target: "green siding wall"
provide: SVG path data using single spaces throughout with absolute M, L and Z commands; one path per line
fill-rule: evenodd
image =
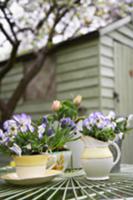
M 91 41 L 80 43 L 78 43 L 73 45 L 69 45 L 67 48 L 59 50 L 57 54 L 56 71 L 57 98 L 57 99 L 61 99 L 72 98 L 77 95 L 79 94 L 83 96 L 83 101 L 82 105 L 87 109 L 87 112 L 92 112 L 90 111 L 99 109 L 99 76 L 98 61 L 99 63 L 98 56 L 99 52 L 98 43 L 98 39 L 96 39 Z
M 114 84 L 114 59 L 113 61 L 114 53 L 114 48 L 113 39 L 106 35 L 102 36 L 101 37 L 99 43 L 100 48 L 99 49 L 99 57 L 100 57 L 99 61 L 100 81 L 100 85 L 101 109 L 104 113 L 108 113 L 110 110 L 114 110 L 114 102 L 113 98 Z
M 23 66 L 21 64 L 17 64 L 19 65 L 16 65 L 16 67 L 8 73 L 2 81 L 1 83 L 0 92 L 0 97 L 5 100 L 8 100 L 17 86 L 18 85 L 18 81 L 22 78 L 23 74 Z

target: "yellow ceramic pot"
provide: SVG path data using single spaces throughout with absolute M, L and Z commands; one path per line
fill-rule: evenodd
M 40 177 L 44 175 L 46 171 L 47 161 L 48 163 L 49 158 L 51 158 L 51 155 L 47 154 L 42 154 L 44 155 L 33 155 L 19 156 L 15 156 L 13 157 L 16 167 L 16 171 L 17 175 L 21 178 Z

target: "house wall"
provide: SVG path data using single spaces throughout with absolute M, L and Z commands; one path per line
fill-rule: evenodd
M 98 56 L 99 51 L 98 46 L 98 39 L 94 39 L 90 41 L 85 41 L 81 43 L 80 40 L 78 43 L 70 45 L 65 48 L 59 49 L 56 55 L 57 56 L 56 65 L 56 78 L 57 94 L 57 98 L 60 99 L 72 98 L 77 95 L 79 94 L 83 96 L 83 101 L 82 105 L 87 111 L 88 112 L 99 109 L 99 76 L 98 61 L 99 63 Z
M 13 92 L 17 86 L 18 85 L 18 81 L 23 77 L 23 67 L 22 63 L 19 63 L 9 72 L 8 73 L 2 81 L 1 83 L 0 90 L 0 98 L 1 98 L 6 101 L 8 101 L 8 100 L 11 96 Z
M 109 32 L 100 37 L 100 64 L 101 98 L 101 110 L 106 113 L 110 110 L 115 110 L 118 115 L 127 115 L 133 113 L 133 104 L 132 106 L 133 98 L 133 80 L 132 76 L 133 66 L 133 25 L 131 24 L 126 24 L 126 25 L 119 27 L 119 28 Z M 132 131 L 131 134 L 126 135 L 126 136 L 123 142 L 122 149 L 122 162 L 125 163 L 133 163 L 132 154 L 133 149 L 132 145 L 133 137 Z M 113 94 L 115 91 L 117 95 L 118 93 L 118 98 L 114 98 Z
M 103 35 L 105 36 L 101 36 L 99 42 L 99 67 L 100 85 L 100 99 L 101 111 L 105 113 L 105 114 L 109 112 L 110 110 L 114 110 L 115 109 L 113 93 L 114 91 L 114 74 L 115 76 L 114 67 L 114 40 L 107 35 Z

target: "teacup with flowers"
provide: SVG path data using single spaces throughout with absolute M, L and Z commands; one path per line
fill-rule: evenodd
M 14 160 L 16 165 L 16 169 L 17 175 L 21 178 L 27 178 L 43 176 L 46 171 L 46 167 L 49 159 L 53 160 L 52 166 L 55 162 L 55 157 L 48 154 L 47 152 L 48 148 L 47 141 L 50 136 L 49 131 L 48 129 L 46 134 L 43 134 L 42 129 L 42 127 L 44 131 L 44 128 L 42 124 L 37 124 L 32 121 L 30 116 L 25 114 L 26 113 L 21 113 L 23 114 L 15 115 L 10 119 L 4 122 L 3 126 L 3 130 L 0 130 L 0 151 L 13 157 Z M 42 153 L 44 154 L 42 157 Z
M 7 155 L 12 156 L 14 160 L 16 165 L 16 169 L 18 176 L 23 177 L 35 177 L 42 176 L 46 170 L 47 164 L 51 169 L 54 165 L 56 169 L 65 169 L 63 165 L 67 159 L 64 154 L 60 156 L 60 161 L 52 152 L 61 152 L 65 150 L 65 144 L 70 141 L 75 140 L 76 126 L 76 120 L 78 116 L 78 107 L 79 101 L 75 100 L 66 100 L 61 102 L 56 100 L 52 105 L 52 109 L 53 113 L 43 117 L 37 121 L 32 121 L 31 116 L 24 113 L 15 115 L 10 119 L 4 122 L 3 126 L 3 130 L 0 130 L 0 151 Z M 57 163 L 60 165 L 57 168 Z M 71 155 L 69 151 L 69 157 Z

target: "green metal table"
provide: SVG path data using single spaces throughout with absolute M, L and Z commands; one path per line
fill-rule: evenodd
M 105 181 L 91 181 L 86 179 L 86 175 L 84 174 L 83 170 L 78 170 L 70 173 L 66 173 L 61 177 L 57 178 L 50 182 L 49 183 L 35 186 L 17 186 L 9 184 L 7 184 L 3 181 L 1 179 L 0 186 L 0 200 L 85 200 L 83 199 L 90 200 L 109 200 L 116 199 L 114 200 L 123 199 L 128 199 L 133 200 L 133 166 L 127 166 L 129 165 L 122 167 L 122 171 L 120 173 L 116 174 L 112 174 L 110 175 L 110 179 Z

